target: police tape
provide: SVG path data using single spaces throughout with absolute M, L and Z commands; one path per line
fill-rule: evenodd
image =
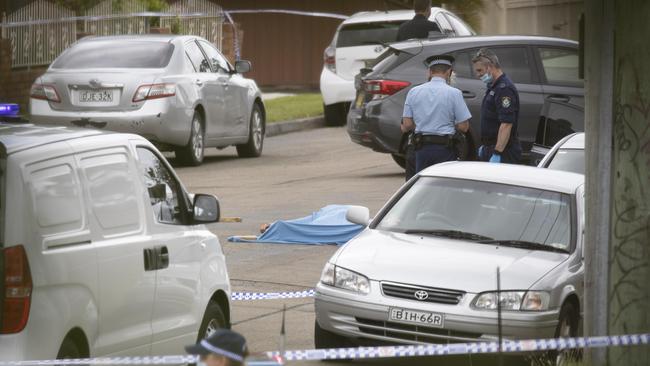
M 179 365 L 191 363 L 196 363 L 199 357 L 192 355 L 173 355 L 171 356 L 132 357 L 105 357 L 93 358 L 71 359 L 43 360 L 15 361 L 0 361 L 0 366 L 31 366 L 54 365 Z
M 285 299 L 308 298 L 315 296 L 315 289 L 309 289 L 309 290 L 289 292 L 274 292 L 264 293 L 242 292 L 233 292 L 231 295 L 231 301 L 241 301 L 264 300 Z
M 507 341 L 503 342 L 502 350 L 500 352 L 498 342 L 485 342 L 441 344 L 392 346 L 327 349 L 293 350 L 282 352 L 267 352 L 267 356 L 271 358 L 281 357 L 286 361 L 315 361 L 319 360 L 356 359 L 394 358 L 405 357 L 483 354 L 498 353 L 517 353 L 575 349 L 646 345 L 650 344 L 650 333 L 642 334 L 590 337 Z

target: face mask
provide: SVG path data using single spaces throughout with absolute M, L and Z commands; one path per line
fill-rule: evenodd
M 490 83 L 492 83 L 493 80 L 492 75 L 486 72 L 487 73 L 483 74 L 480 78 L 482 82 L 483 81 L 488 87 Z

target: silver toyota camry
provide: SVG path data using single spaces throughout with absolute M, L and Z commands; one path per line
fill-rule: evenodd
M 356 206 L 348 210 L 348 220 L 368 226 L 365 230 L 338 250 L 326 264 L 316 291 L 315 306 L 316 311 L 315 344 L 317 348 L 324 348 L 383 343 L 434 343 L 492 341 L 498 336 L 497 309 L 501 308 L 503 322 L 502 333 L 504 339 L 519 339 L 575 336 L 579 334 L 583 302 L 583 255 L 584 175 L 516 165 L 454 162 L 436 165 L 422 172 L 399 190 L 371 221 L 367 208 Z M 500 288 L 497 282 L 497 267 L 500 272 Z
M 32 86 L 30 104 L 31 120 L 36 123 L 73 125 L 140 134 L 163 149 L 175 151 L 178 159 L 189 165 L 201 165 L 206 147 L 221 148 L 234 145 L 240 157 L 256 157 L 261 155 L 265 129 L 265 110 L 260 91 L 255 82 L 241 75 L 252 68 L 249 61 L 237 61 L 233 67 L 213 44 L 199 37 L 166 35 L 87 37 L 77 42 L 61 54 Z

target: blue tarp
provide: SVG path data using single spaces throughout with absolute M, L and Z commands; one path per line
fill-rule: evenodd
M 232 242 L 255 242 L 289 244 L 295 243 L 306 244 L 335 244 L 340 245 L 344 244 L 363 230 L 363 226 L 351 223 L 345 217 L 349 206 L 345 205 L 329 205 L 308 216 L 298 219 L 283 221 L 276 221 L 260 236 L 255 240 L 245 240 L 237 236 L 229 237 L 228 240 Z

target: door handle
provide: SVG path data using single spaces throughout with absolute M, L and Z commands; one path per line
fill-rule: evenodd
M 563 102 L 565 103 L 570 101 L 570 97 L 565 95 L 553 94 L 554 95 L 550 95 L 546 98 L 549 100 L 559 102 Z
M 165 246 L 158 246 L 153 248 L 156 259 L 157 265 L 156 264 L 156 269 L 164 269 L 169 267 L 169 255 L 168 248 Z
M 203 81 L 197 79 L 195 82 L 196 85 L 201 86 L 203 85 Z
M 152 271 L 156 269 L 156 259 L 154 254 L 154 250 L 150 248 L 147 248 L 143 250 L 144 263 L 144 267 L 145 271 Z
M 476 94 L 473 93 L 469 91 L 462 91 L 462 94 L 463 98 L 472 98 L 476 97 Z
M 229 87 L 229 83 L 227 82 L 223 82 L 222 85 L 224 88 L 228 88 Z

